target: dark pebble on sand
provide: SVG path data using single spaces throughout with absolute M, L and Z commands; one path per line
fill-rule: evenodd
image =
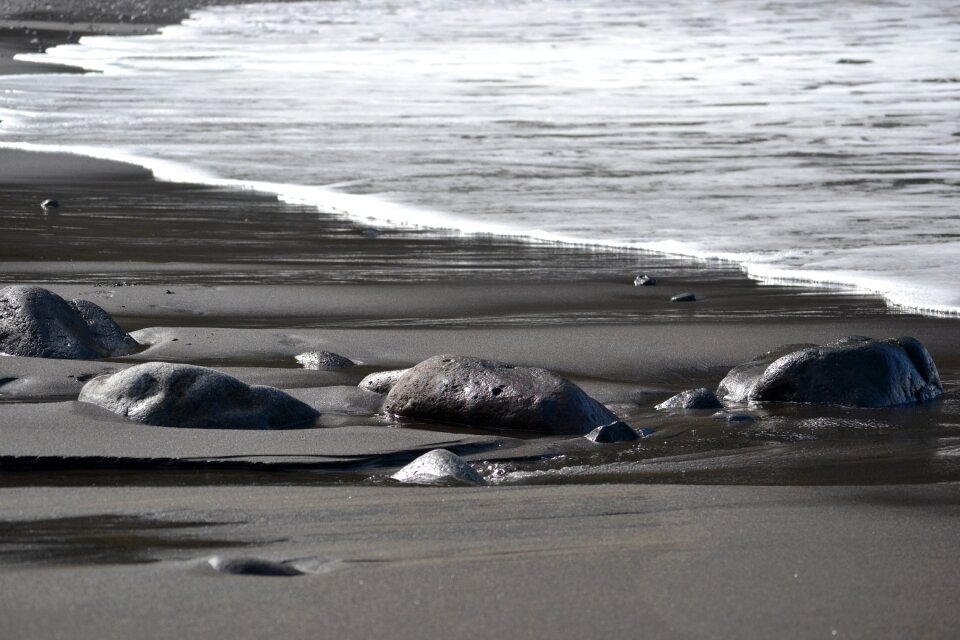
M 655 286 L 657 283 L 657 279 L 645 274 L 642 274 L 635 277 L 634 284 L 636 286 Z
M 673 302 L 690 302 L 697 301 L 698 297 L 694 293 L 686 292 L 672 296 L 670 300 Z
M 48 199 L 41 202 L 41 207 L 45 209 L 58 208 L 60 205 L 59 201 L 55 199 Z

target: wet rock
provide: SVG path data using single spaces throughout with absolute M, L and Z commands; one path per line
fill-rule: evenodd
M 661 410 L 670 409 L 692 409 L 696 410 L 707 409 L 715 409 L 722 408 L 722 405 L 712 390 L 704 388 L 688 390 L 682 392 L 655 406 L 655 409 Z
M 603 444 L 608 443 L 626 442 L 640 439 L 641 435 L 627 425 L 621 422 L 601 426 L 596 428 L 583 437 L 594 442 Z
M 408 369 L 399 369 L 373 373 L 363 378 L 358 385 L 361 388 L 375 393 L 384 394 L 388 393 L 402 375 L 408 371 Z
M 67 303 L 80 315 L 87 326 L 94 340 L 100 345 L 109 351 L 110 356 L 115 357 L 132 354 L 140 350 L 141 346 L 137 341 L 123 331 L 106 311 L 90 301 L 75 299 Z
M 55 199 L 47 199 L 41 202 L 41 206 L 44 210 L 49 209 L 58 208 L 60 205 L 59 201 Z
M 795 402 L 877 408 L 917 403 L 937 398 L 943 393 L 938 371 L 927 349 L 915 338 L 905 337 L 875 340 L 861 336 L 850 336 L 822 346 L 793 346 L 768 353 L 731 370 L 719 385 L 717 395 L 733 402 Z
M 503 429 L 521 429 L 553 434 L 585 434 L 597 427 L 618 422 L 617 417 L 572 383 L 544 369 L 518 366 L 456 355 L 441 355 L 427 359 L 404 373 L 389 392 L 384 404 L 384 411 L 392 415 Z
M 634 284 L 636 286 L 655 286 L 657 282 L 656 278 L 650 276 L 645 274 L 642 274 L 635 277 Z
M 456 484 L 485 485 L 486 481 L 460 457 L 444 449 L 435 449 L 417 458 L 390 477 L 401 482 L 419 484 Z
M 753 416 L 746 414 L 718 412 L 712 416 L 714 419 L 724 421 L 730 426 L 745 426 L 755 421 Z
M 81 300 L 67 301 L 50 291 L 39 287 L 10 286 L 0 290 L 0 352 L 21 356 L 68 359 L 93 359 L 126 355 L 137 351 L 140 345 L 120 329 L 107 312 L 92 302 Z
M 335 353 L 326 351 L 317 351 L 315 352 L 308 352 L 295 356 L 296 361 L 300 363 L 305 369 L 318 370 L 336 370 L 355 366 L 355 363 L 350 359 Z
M 213 556 L 208 561 L 209 565 L 218 572 L 236 575 L 246 575 L 266 577 L 288 577 L 304 575 L 302 571 L 286 563 L 252 557 L 226 558 L 219 556 Z
M 685 292 L 672 296 L 670 300 L 672 302 L 690 302 L 697 301 L 698 299 L 695 293 Z
M 95 404 L 129 419 L 149 425 L 191 428 L 269 429 L 311 427 L 320 413 L 308 405 L 275 388 L 262 386 L 251 386 L 226 374 L 209 368 L 171 363 L 151 362 L 132 367 L 108 376 L 101 376 L 90 381 L 80 390 L 79 401 Z

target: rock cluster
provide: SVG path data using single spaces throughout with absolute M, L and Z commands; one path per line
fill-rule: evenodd
M 100 406 L 126 418 L 149 425 L 191 428 L 273 429 L 311 427 L 320 414 L 312 407 L 275 388 L 262 386 L 251 386 L 224 373 L 204 367 L 160 362 L 149 362 L 126 369 L 111 375 L 94 378 L 81 389 L 78 400 Z
M 120 328 L 107 312 L 94 303 L 83 300 L 66 301 L 51 291 L 38 287 L 10 286 L 0 290 L 0 352 L 18 356 L 70 359 L 93 359 L 128 355 L 139 350 L 141 346 Z

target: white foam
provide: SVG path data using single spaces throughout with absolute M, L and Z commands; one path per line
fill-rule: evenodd
M 8 77 L 0 97 L 0 139 L 10 146 L 75 152 L 145 165 L 161 179 L 254 189 L 375 223 L 432 227 L 600 247 L 640 249 L 737 262 L 755 279 L 849 286 L 877 293 L 896 305 L 931 313 L 960 314 L 958 190 L 960 179 L 960 81 L 946 71 L 960 66 L 955 40 L 960 22 L 949 0 L 886 6 L 850 2 L 767 4 L 727 0 L 692 7 L 679 0 L 659 0 L 639 6 L 624 0 L 517 0 L 493 2 L 346 0 L 336 2 L 226 7 L 203 11 L 155 36 L 93 37 L 22 58 L 84 66 L 102 74 Z

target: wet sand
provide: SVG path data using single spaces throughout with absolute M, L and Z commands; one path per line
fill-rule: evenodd
M 0 526 L 4 627 L 15 637 L 185 636 L 337 633 L 342 636 L 580 637 L 602 633 L 616 637 L 950 637 L 956 623 L 957 566 L 950 553 L 957 529 L 960 345 L 957 321 L 892 311 L 880 299 L 847 291 L 757 284 L 729 265 L 412 229 L 376 228 L 255 194 L 157 182 L 142 168 L 63 155 L 0 150 L 0 284 L 36 284 L 101 305 L 149 348 L 109 363 L 0 358 L 0 486 L 5 509 Z M 782 343 L 823 342 L 848 334 L 917 336 L 939 365 L 947 393 L 943 401 L 918 409 L 867 411 L 789 407 L 755 410 L 756 425 L 736 432 L 705 416 L 663 416 L 652 405 L 685 388 L 715 385 L 730 367 Z M 399 425 L 376 414 L 353 386 L 368 372 L 407 366 L 444 351 L 545 367 L 569 377 L 635 427 L 653 427 L 659 435 L 636 445 L 596 446 L 583 441 L 406 421 Z M 323 411 L 319 428 L 275 433 L 157 428 L 131 424 L 74 400 L 88 376 L 153 359 L 217 366 L 250 383 L 278 385 Z M 482 489 L 394 487 L 383 476 L 435 445 L 453 448 L 500 485 Z M 214 554 L 303 561 L 312 573 L 294 578 L 219 575 L 201 565 Z M 304 371 L 292 356 L 315 349 L 336 351 L 361 364 L 339 372 Z M 633 287 L 632 278 L 643 271 L 658 276 L 657 287 Z M 668 302 L 680 291 L 696 291 L 703 300 L 688 305 Z M 51 196 L 63 206 L 44 212 L 38 202 Z

